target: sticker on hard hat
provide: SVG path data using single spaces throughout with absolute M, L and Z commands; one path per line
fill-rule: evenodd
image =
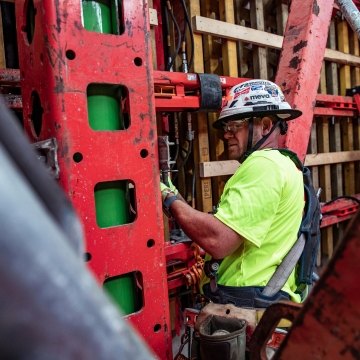
M 270 98 L 270 95 L 268 94 L 261 94 L 259 95 L 251 95 L 250 98 L 252 100 L 258 100 L 266 98 Z

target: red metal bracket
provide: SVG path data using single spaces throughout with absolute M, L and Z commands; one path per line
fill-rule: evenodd
M 323 215 L 321 223 L 321 228 L 322 228 L 344 221 L 349 219 L 357 212 L 360 207 L 358 203 L 354 200 L 344 197 L 327 204 L 323 204 L 321 208 L 322 215 Z M 355 194 L 357 195 L 352 196 L 360 201 L 360 194 Z
M 357 100 L 360 95 L 354 95 L 354 97 L 346 96 L 327 95 L 321 94 L 317 94 L 316 99 L 316 106 L 314 110 L 314 115 L 323 116 L 336 116 L 351 117 L 357 115 L 359 112 L 359 104 L 357 104 Z
M 200 107 L 201 96 L 200 91 L 200 82 L 199 75 L 195 73 L 182 73 L 176 72 L 154 71 L 154 79 L 155 103 L 156 111 L 173 111 L 198 110 Z M 249 79 L 245 78 L 238 78 L 223 76 L 219 76 L 221 87 L 223 91 L 223 96 L 233 86 Z

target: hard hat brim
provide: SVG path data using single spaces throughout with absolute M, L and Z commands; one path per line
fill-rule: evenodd
M 263 117 L 271 115 L 278 115 L 281 120 L 287 121 L 295 119 L 302 115 L 302 111 L 295 109 L 275 109 L 277 110 L 256 111 L 252 111 L 241 113 L 234 114 L 220 118 L 213 123 L 213 127 L 216 129 L 221 129 L 223 124 L 229 121 L 234 120 L 240 120 L 244 118 L 255 117 Z

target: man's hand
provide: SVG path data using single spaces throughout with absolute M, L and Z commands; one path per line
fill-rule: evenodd
M 176 195 L 179 193 L 177 189 L 172 183 L 170 179 L 170 177 L 168 180 L 169 186 L 166 185 L 162 182 L 160 182 L 160 188 L 162 196 L 162 201 L 164 201 L 169 194 Z

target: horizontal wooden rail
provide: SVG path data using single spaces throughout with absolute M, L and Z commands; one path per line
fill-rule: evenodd
M 360 161 L 360 150 L 351 151 L 333 152 L 326 153 L 310 154 L 306 155 L 305 161 L 305 165 L 310 167 L 315 166 L 334 164 L 349 162 Z M 200 163 L 200 177 L 210 177 L 219 176 L 230 175 L 234 174 L 237 169 L 240 165 L 239 161 L 233 160 L 227 160 L 223 161 L 219 161 L 205 162 Z
M 360 150 L 356 150 L 352 151 L 332 152 L 326 153 L 310 154 L 306 155 L 305 164 L 307 166 L 314 166 L 334 164 L 347 162 L 360 161 Z
M 213 19 L 200 16 L 194 16 L 192 19 L 194 32 L 234 40 L 239 40 L 265 47 L 275 48 L 280 50 L 282 47 L 283 38 L 282 36 L 258 30 Z M 349 65 L 360 66 L 360 57 L 338 51 L 331 49 L 326 49 L 325 51 L 324 60 Z

